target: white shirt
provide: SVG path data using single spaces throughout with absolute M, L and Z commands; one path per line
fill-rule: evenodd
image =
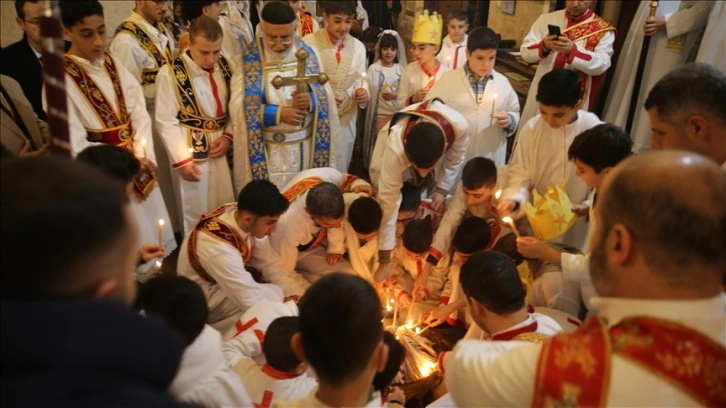
M 459 342 L 452 352 L 448 354 L 445 364 L 446 383 L 457 406 L 530 406 L 532 401 L 541 345 L 518 342 L 485 342 L 468 340 Z M 648 316 L 676 322 L 699 332 L 721 345 L 726 345 L 726 295 L 720 294 L 715 297 L 697 300 L 677 301 L 661 301 L 636 299 L 594 298 L 591 302 L 611 327 L 626 318 L 637 316 Z M 607 400 L 608 406 L 697 406 L 699 403 L 663 378 L 617 355 L 612 355 Z
M 210 282 L 200 276 L 193 268 L 189 260 L 188 247 L 191 233 L 184 239 L 178 260 L 178 274 L 194 281 L 202 287 L 210 310 L 216 309 L 227 297 L 243 312 L 259 302 L 268 301 L 282 302 L 284 297 L 293 295 L 302 296 L 302 290 L 288 275 L 275 251 L 270 247 L 268 237 L 258 239 L 240 229 L 234 218 L 237 206 L 231 206 L 218 218 L 230 227 L 245 240 L 252 253 L 249 264 L 260 271 L 269 283 L 257 283 L 245 269 L 245 263 L 238 249 L 202 231 L 197 232 L 197 256 L 201 265 L 216 283 Z
M 461 67 L 466 63 L 467 59 L 466 53 L 467 49 L 468 34 L 465 34 L 460 42 L 454 43 L 449 34 L 443 38 L 440 52 L 437 55 L 437 59 L 444 65 L 453 70 Z
M 383 212 L 383 216 L 379 238 L 379 250 L 391 250 L 395 247 L 396 216 L 401 200 L 400 190 L 403 184 L 405 174 L 412 166 L 405 153 L 402 134 L 407 123 L 407 119 L 401 119 L 392 128 L 390 123 L 381 129 L 375 146 L 370 169 L 371 180 L 378 190 L 378 199 Z M 434 172 L 437 187 L 447 191 L 452 189 L 463 165 L 469 140 L 468 133 L 468 122 L 460 113 L 439 101 L 435 101 L 429 105 L 429 110 L 438 112 L 448 119 L 454 129 L 456 139 L 444 154 L 441 163 Z M 415 104 L 403 109 L 407 111 L 417 109 L 420 104 Z
M 466 71 L 463 66 L 455 70 L 444 73 L 427 95 L 427 99 L 440 98 L 448 105 L 465 116 L 469 124 L 469 146 L 467 150 L 466 160 L 476 157 L 485 157 L 491 159 L 497 167 L 504 166 L 506 158 L 507 140 L 514 132 L 508 134 L 498 127 L 496 120 L 492 120 L 491 116 L 492 112 L 507 112 L 515 122 L 511 128 L 516 130 L 520 109 L 517 95 L 506 77 L 494 70 L 489 71 L 492 78 L 487 81 L 484 92 L 478 99 L 474 93 Z
M 273 407 L 284 408 L 282 407 L 319 408 L 333 408 L 333 407 L 322 402 L 316 397 L 317 391 L 317 386 L 307 397 L 294 401 L 278 401 L 272 405 Z M 380 392 L 376 391 L 370 395 L 370 399 L 364 407 L 369 408 L 384 407 L 385 405 L 382 400 Z
M 293 401 L 307 397 L 317 386 L 317 380 L 309 376 L 304 373 L 297 375 L 281 372 L 273 368 L 267 364 L 260 366 L 253 360 L 247 357 L 243 357 L 234 367 L 234 370 L 240 377 L 245 386 L 250 397 L 255 403 L 267 406 L 276 401 Z
M 577 135 L 602 123 L 595 114 L 579 110 L 576 121 L 554 130 L 537 115 L 524 125 L 508 165 L 501 169 L 499 176 L 500 184 L 505 186 L 499 201 L 511 200 L 520 203 L 519 215 L 524 213 L 524 204 L 529 198 L 531 189 L 536 189 L 541 194 L 545 194 L 549 186 L 556 187 L 565 182 L 564 190 L 568 195 L 572 203 L 582 203 L 586 198 L 589 189 L 582 179 L 575 175 L 575 165 L 568 159 L 567 152 L 572 142 Z M 553 241 L 566 243 L 578 248 L 582 247 L 586 234 L 585 221 L 580 218 L 568 232 Z
M 191 345 L 185 349 L 177 375 L 169 387 L 169 393 L 180 401 L 197 403 L 206 406 L 252 406 L 252 402 L 240 377 L 225 362 L 222 352 L 221 334 L 209 326 L 205 325 L 203 330 Z

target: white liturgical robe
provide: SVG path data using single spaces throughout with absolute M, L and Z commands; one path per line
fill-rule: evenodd
M 451 395 L 458 406 L 530 406 L 533 402 L 536 378 L 542 345 L 519 342 L 485 342 L 473 340 L 459 341 L 452 352 L 448 353 L 444 364 L 446 382 Z M 701 334 L 722 347 L 726 344 L 726 295 L 720 294 L 714 297 L 696 300 L 662 301 L 638 299 L 596 298 L 591 301 L 609 328 L 627 318 L 642 316 L 656 318 L 682 325 Z M 623 407 L 646 406 L 696 406 L 703 405 L 693 395 L 685 392 L 667 378 L 615 353 L 607 353 L 606 357 L 610 365 L 608 381 L 608 389 L 604 390 L 607 406 Z M 606 362 L 595 360 L 591 364 L 598 365 Z M 573 383 L 570 389 L 577 390 L 577 385 Z
M 665 18 L 666 28 L 650 36 L 648 54 L 644 67 L 642 80 L 638 94 L 632 127 L 630 135 L 634 142 L 634 151 L 650 150 L 651 132 L 649 117 L 643 106 L 645 99 L 652 88 L 663 76 L 677 67 L 685 64 L 694 45 L 698 38 L 698 30 L 706 26 L 710 9 L 714 2 L 706 1 L 660 1 L 655 16 Z M 651 2 L 641 1 L 622 47 L 604 110 L 603 118 L 607 122 L 625 128 L 627 120 L 633 88 L 635 84 L 635 71 L 640 60 L 644 36 L 643 25 L 648 16 Z M 721 36 L 704 37 L 702 45 L 704 52 L 714 47 L 722 50 L 720 54 L 725 55 L 723 49 L 724 33 L 723 35 L 724 20 L 716 24 L 721 26 Z M 726 62 L 722 60 L 723 65 L 719 67 L 723 72 L 726 68 Z M 719 8 L 724 8 L 722 2 L 717 1 Z M 717 61 L 703 61 L 713 63 Z
M 154 148 L 151 132 L 151 120 L 146 110 L 143 93 L 140 85 L 116 58 L 109 55 L 114 62 L 123 92 L 124 101 L 131 121 L 134 155 L 138 158 L 146 158 L 155 163 Z M 81 91 L 75 81 L 65 74 L 68 105 L 68 118 L 72 151 L 74 156 L 88 147 L 103 144 L 99 142 L 91 142 L 88 138 L 88 131 L 101 130 L 106 127 L 95 109 Z M 132 208 L 139 223 L 139 243 L 144 244 L 159 244 L 159 232 L 158 221 L 162 219 L 168 222 L 169 218 L 159 187 L 155 186 L 146 199 L 140 202 L 135 196 L 131 198 Z M 114 111 L 118 112 L 119 107 L 112 81 L 101 60 L 93 63 L 80 57 L 69 55 L 87 74 L 98 87 Z M 166 222 L 162 228 L 162 243 L 168 256 L 177 247 L 170 223 Z M 140 279 L 144 280 L 146 276 L 139 275 Z M 142 140 L 146 140 L 146 147 L 142 144 Z M 151 260 L 148 266 L 152 268 Z
M 201 286 L 205 294 L 210 312 L 209 317 L 210 323 L 218 322 L 234 314 L 240 314 L 259 302 L 270 301 L 282 302 L 286 296 L 302 296 L 302 290 L 296 282 L 288 276 L 291 271 L 286 270 L 275 252 L 270 245 L 268 237 L 256 238 L 240 229 L 234 217 L 237 205 L 229 205 L 223 215 L 218 217 L 218 222 L 225 224 L 246 241 L 247 246 L 252 253 L 248 265 L 260 271 L 264 279 L 271 283 L 258 283 L 245 268 L 245 262 L 239 250 L 228 242 L 222 241 L 217 237 L 200 230 L 196 235 L 196 256 L 201 266 L 214 281 L 210 281 L 199 274 L 190 260 L 190 233 L 185 239 L 180 250 L 178 261 L 178 274 L 194 281 Z
M 454 43 L 449 35 L 445 36 L 442 41 L 441 48 L 437 56 L 440 63 L 452 70 L 455 70 L 463 66 L 467 60 L 466 52 L 467 48 L 468 35 L 466 33 L 459 43 Z
M 192 344 L 185 349 L 177 375 L 169 387 L 169 393 L 180 401 L 195 403 L 205 406 L 228 406 L 247 407 L 252 406 L 252 402 L 241 379 L 233 369 L 229 367 L 223 356 L 221 334 L 206 324 L 205 327 Z
M 441 77 L 442 75 L 450 70 L 447 66 L 440 64 L 430 75 L 424 72 L 420 63 L 414 61 L 408 64 L 402 73 L 396 101 L 396 109 L 401 110 L 408 106 L 413 104 L 410 98 L 420 90 L 425 88 L 430 90 Z
M 536 97 L 539 82 L 542 76 L 556 68 L 561 68 L 575 70 L 586 75 L 585 91 L 581 108 L 585 110 L 592 110 L 593 90 L 597 91 L 595 78 L 603 74 L 610 68 L 615 38 L 615 30 L 609 30 L 595 35 L 591 29 L 587 35 L 578 35 L 572 50 L 569 55 L 563 57 L 560 52 L 552 51 L 546 54 L 543 51 L 543 39 L 549 34 L 548 25 L 554 25 L 559 27 L 563 33 L 577 26 L 582 27 L 600 18 L 590 10 L 573 20 L 565 9 L 540 15 L 524 39 L 520 48 L 521 56 L 524 61 L 531 63 L 539 63 L 528 94 L 521 116 L 521 123 L 524 124 L 538 113 L 538 105 Z M 601 36 L 592 50 L 586 49 L 586 44 L 593 40 Z
M 520 109 L 517 96 L 507 78 L 494 70 L 489 73 L 494 78 L 487 80 L 484 92 L 478 99 L 474 93 L 465 68 L 461 68 L 445 73 L 436 83 L 427 96 L 427 99 L 440 98 L 445 103 L 466 117 L 469 125 L 469 144 L 466 156 L 467 161 L 474 157 L 485 157 L 492 160 L 497 167 L 504 166 L 506 158 L 507 138 L 513 134 L 518 122 Z M 490 116 L 493 112 L 507 112 L 515 123 L 509 126 L 513 131 L 508 134 L 497 126 Z
M 338 107 L 344 162 L 340 168 L 347 169 L 351 161 L 357 130 L 356 124 L 358 113 L 358 108 L 365 109 L 369 103 L 355 104 L 355 93 L 357 89 L 362 88 L 370 95 L 368 82 L 365 77 L 367 68 L 366 63 L 367 56 L 365 46 L 357 39 L 349 35 L 343 40 L 335 43 L 331 42 L 328 31 L 324 29 L 308 35 L 303 38 L 306 43 L 315 49 L 322 63 L 323 70 L 328 76 L 335 96 L 341 100 Z M 340 56 L 339 62 L 335 56 Z
M 172 169 L 172 178 L 178 203 L 182 209 L 184 232 L 188 232 L 203 213 L 213 210 L 234 200 L 231 175 L 226 155 L 215 158 L 208 157 L 202 160 L 193 159 L 189 150 L 196 149 L 197 139 L 205 137 L 209 152 L 213 143 L 220 138 L 225 137 L 233 138 L 229 118 L 224 129 L 208 132 L 202 132 L 183 126 L 178 118 L 179 112 L 187 107 L 182 106 L 177 87 L 178 73 L 174 72 L 174 68 L 167 64 L 160 69 L 157 78 L 156 125 L 168 151 Z M 201 114 L 206 118 L 214 118 L 225 116 L 228 111 L 228 97 L 237 85 L 232 80 L 227 88 L 221 67 L 221 61 L 215 64 L 211 73 L 204 69 L 192 60 L 188 52 L 184 52 L 178 57 L 183 61 Z M 184 180 L 179 173 L 181 167 L 197 164 L 201 172 L 199 182 Z M 217 114 L 216 100 L 220 102 L 221 114 Z M 213 87 L 210 77 L 214 79 Z M 233 73 L 234 67 L 230 64 Z
M 404 180 L 410 178 L 411 164 L 405 153 L 403 132 L 409 120 L 404 118 L 400 120 L 391 127 L 390 123 L 383 127 L 379 133 L 376 143 L 370 169 L 370 174 L 373 185 L 377 187 L 378 197 L 383 213 L 379 238 L 379 250 L 394 250 L 396 234 L 396 217 L 401 200 L 401 190 Z M 452 126 L 454 130 L 454 140 L 444 153 L 440 164 L 434 171 L 434 177 L 437 188 L 447 192 L 453 189 L 457 178 L 463 165 L 469 139 L 468 121 L 458 112 L 440 101 L 432 101 L 428 108 L 444 116 Z M 405 111 L 416 110 L 421 104 L 415 104 L 406 108 Z
M 588 188 L 584 181 L 575 175 L 575 165 L 567 158 L 567 152 L 572 142 L 577 135 L 602 123 L 595 114 L 579 110 L 575 121 L 555 130 L 542 120 L 539 114 L 523 126 L 518 142 L 513 151 L 510 163 L 499 172 L 500 182 L 504 189 L 499 201 L 511 200 L 520 204 L 519 214 L 524 214 L 524 204 L 529 198 L 531 189 L 535 189 L 541 194 L 545 194 L 548 187 L 557 187 L 564 183 L 564 189 L 573 204 L 580 204 L 587 198 Z M 565 243 L 582 249 L 587 232 L 585 220 L 581 216 L 569 231 L 553 240 L 554 242 Z M 525 231 L 529 232 L 529 225 L 527 221 Z
M 272 403 L 279 400 L 284 401 L 297 400 L 307 397 L 313 389 L 317 388 L 317 380 L 309 376 L 305 373 L 297 374 L 293 374 L 280 371 L 267 364 L 260 366 L 253 360 L 247 357 L 243 357 L 234 367 L 234 371 L 239 375 L 243 382 L 252 401 L 263 406 L 268 406 Z

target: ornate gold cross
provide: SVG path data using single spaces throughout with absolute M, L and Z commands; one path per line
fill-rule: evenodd
M 277 90 L 284 86 L 296 86 L 296 92 L 307 92 L 307 85 L 316 82 L 322 85 L 329 81 L 329 77 L 324 73 L 306 75 L 306 65 L 309 54 L 305 49 L 301 48 L 295 54 L 297 61 L 297 74 L 293 77 L 282 77 L 278 75 L 274 77 L 271 83 Z

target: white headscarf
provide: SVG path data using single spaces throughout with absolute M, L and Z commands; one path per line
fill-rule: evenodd
M 397 41 L 398 47 L 397 56 L 398 62 L 401 66 L 406 67 L 407 63 L 406 51 L 404 47 L 403 43 L 399 34 L 394 30 L 387 29 L 387 30 L 382 31 L 378 38 L 375 48 L 374 62 L 380 59 L 380 45 L 381 39 L 384 34 L 389 34 L 395 37 Z

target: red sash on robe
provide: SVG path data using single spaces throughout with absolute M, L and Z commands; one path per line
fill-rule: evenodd
M 604 322 L 597 318 L 588 319 L 576 332 L 557 336 L 543 346 L 538 365 L 533 407 L 560 405 L 577 406 L 606 406 L 609 388 L 611 357 L 615 354 L 656 375 L 706 406 L 726 406 L 726 388 L 723 384 L 726 377 L 726 348 L 698 332 L 678 323 L 650 317 L 635 317 L 624 320 L 608 330 Z
M 188 246 L 188 255 L 190 263 L 199 276 L 210 283 L 217 283 L 202 266 L 197 253 L 197 238 L 200 231 L 224 243 L 231 245 L 239 251 L 243 261 L 245 264 L 250 260 L 254 246 L 254 239 L 251 246 L 248 245 L 246 240 L 231 226 L 220 220 L 219 217 L 225 213 L 229 207 L 236 207 L 236 204 L 229 204 L 219 208 L 213 212 L 204 214 L 197 223 L 190 234 Z M 254 280 L 259 283 L 267 283 L 261 273 L 255 269 L 246 267 L 247 272 L 251 274 Z
M 114 109 L 102 91 L 80 64 L 68 56 L 65 57 L 65 72 L 77 86 L 96 115 L 103 124 L 104 129 L 90 129 L 86 128 L 88 141 L 95 143 L 102 143 L 122 147 L 134 155 L 134 148 L 132 134 L 132 123 L 128 112 L 121 82 L 115 63 L 109 54 L 105 52 L 104 59 L 104 67 L 112 83 L 118 107 L 118 114 Z M 139 201 L 144 201 L 155 186 L 156 176 L 153 172 L 141 172 L 134 180 L 134 191 Z
M 313 17 L 303 12 L 299 12 L 300 28 L 300 36 L 301 38 L 309 34 L 313 34 Z
M 565 29 L 562 34 L 574 43 L 583 40 L 585 49 L 592 52 L 596 47 L 607 31 L 617 31 L 614 27 L 598 16 L 593 13 L 592 20 L 575 24 Z M 591 81 L 588 109 L 592 110 L 600 85 L 604 76 L 602 75 L 590 76 L 580 71 L 576 70 L 581 81 L 581 95 L 583 98 L 587 87 L 588 81 Z M 559 53 L 553 67 L 556 68 L 564 68 L 566 57 L 565 53 Z

